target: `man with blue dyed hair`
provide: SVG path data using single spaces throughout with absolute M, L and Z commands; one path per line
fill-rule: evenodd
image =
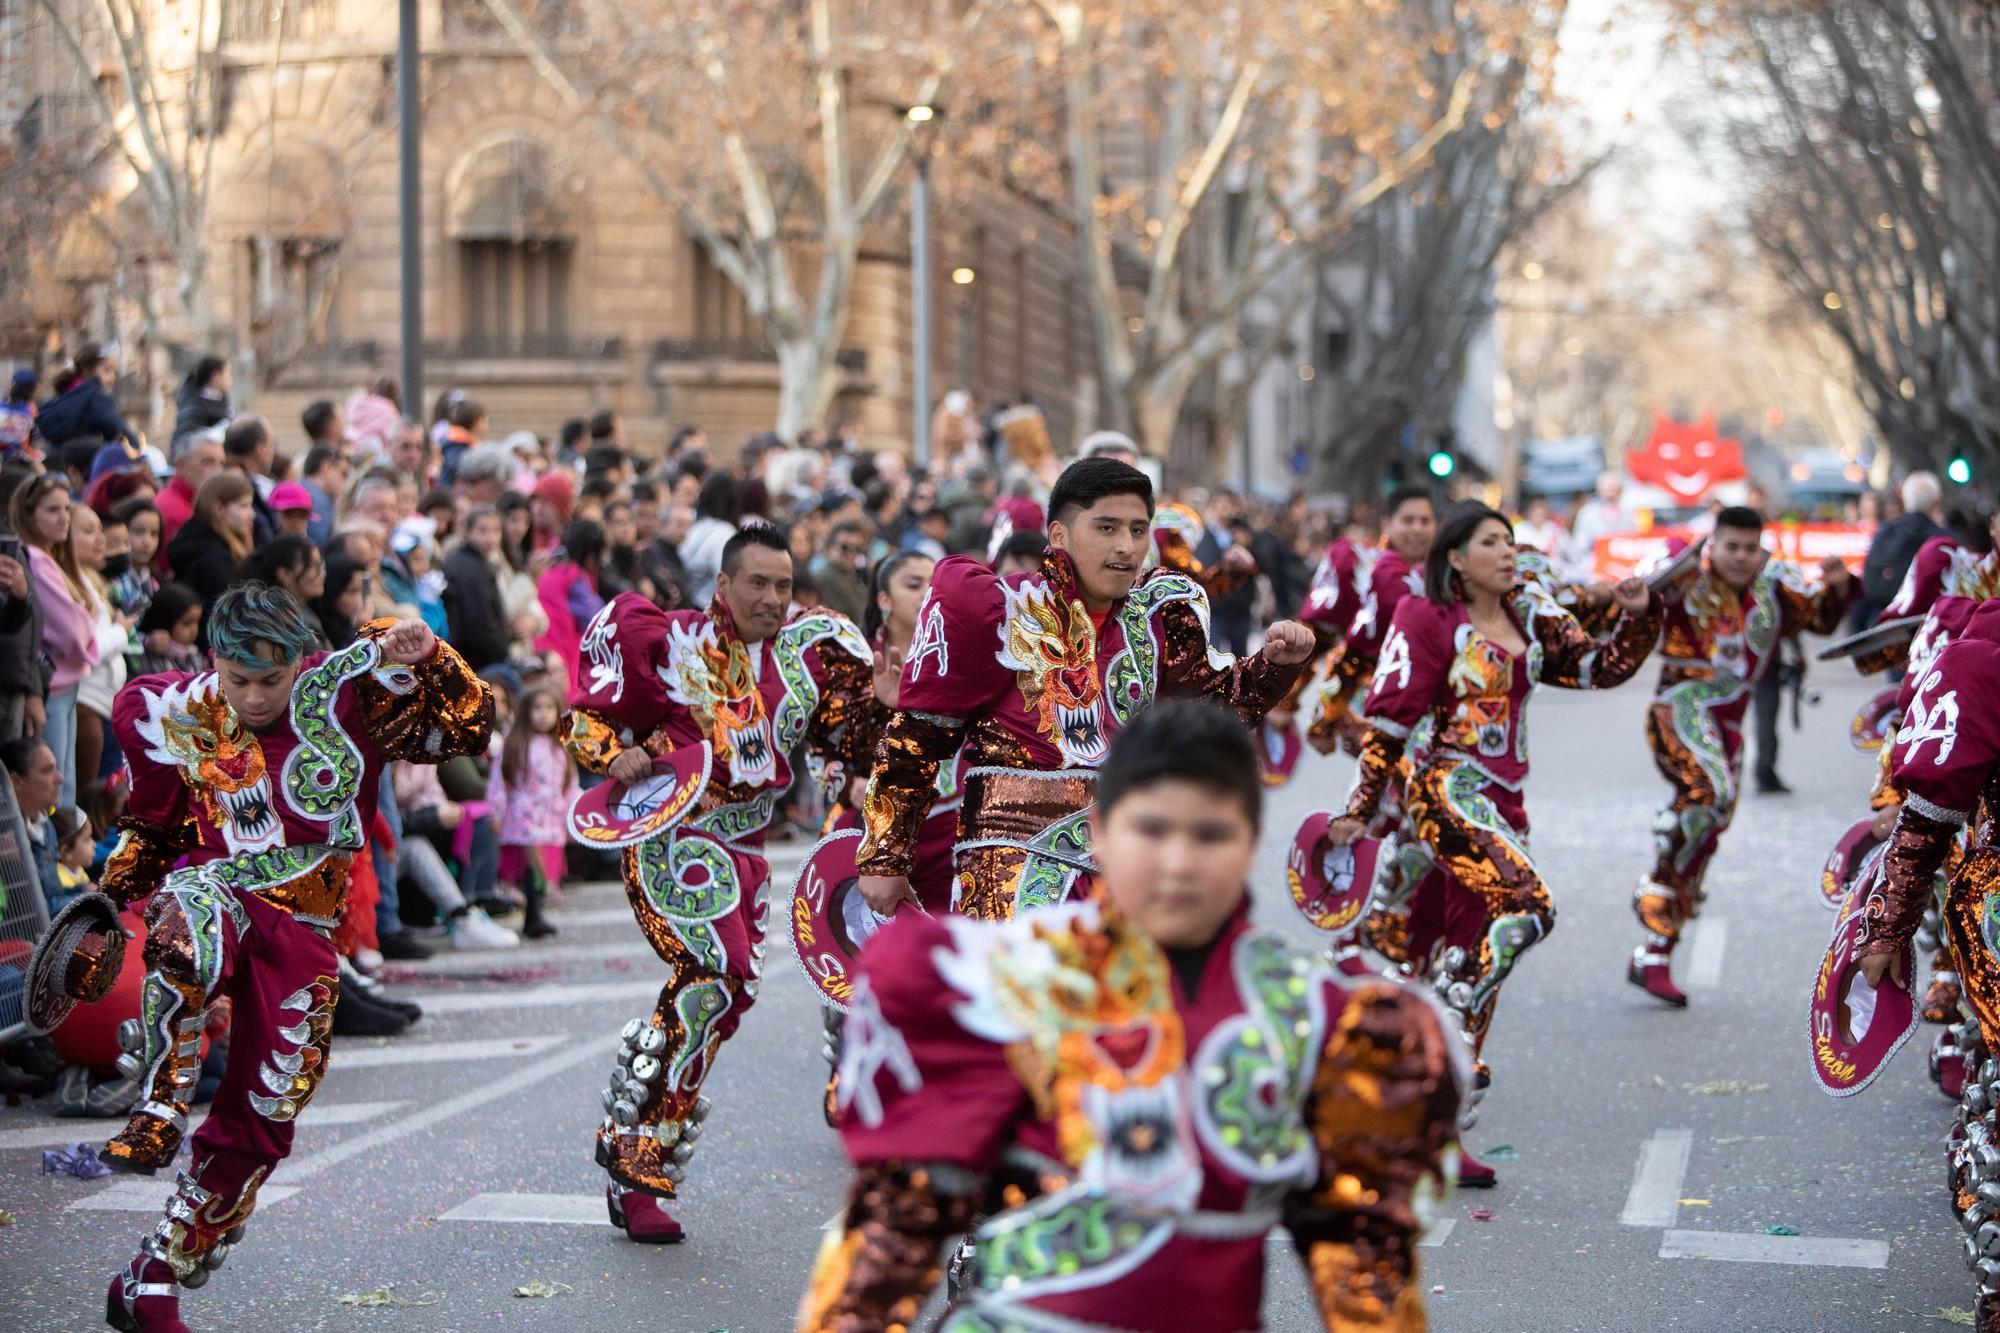
M 120 906 L 149 898 L 141 1015 L 121 1028 L 122 1067 L 142 1080 L 142 1102 L 101 1156 L 118 1169 L 149 1174 L 172 1163 L 185 1133 L 207 1007 L 224 994 L 232 1000 L 230 1063 L 165 1216 L 109 1287 L 106 1320 L 118 1329 L 181 1333 L 180 1289 L 201 1286 L 240 1236 L 262 1183 L 289 1152 L 296 1118 L 314 1095 L 327 1063 L 339 975 L 329 934 L 340 918 L 351 861 L 373 821 L 383 764 L 397 759 L 429 764 L 485 749 L 494 722 L 490 691 L 421 620 L 375 621 L 339 653 L 316 652 L 301 605 L 285 590 L 252 581 L 229 588 L 212 607 L 207 627 L 215 669 L 144 676 L 127 684 L 115 699 L 112 722 L 132 772 L 130 804 L 103 879 L 103 892 Z M 62 974 L 66 994 L 87 994 L 101 960 L 77 959 Z

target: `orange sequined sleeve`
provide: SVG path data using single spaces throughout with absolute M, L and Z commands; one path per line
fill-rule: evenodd
M 1857 940 L 1856 958 L 1865 958 L 1880 954 L 1894 954 L 1915 935 L 1926 907 L 1932 900 L 1938 874 L 1952 850 L 1962 824 L 1923 813 L 1907 802 L 1901 810 L 1884 855 L 1883 878 L 1862 907 L 1867 919 Z
M 1574 689 L 1606 689 L 1620 685 L 1636 674 L 1659 640 L 1665 605 L 1659 593 L 1652 593 L 1644 612 L 1620 612 L 1606 639 L 1593 638 L 1571 614 L 1560 610 L 1535 616 L 1534 629 L 1544 653 L 1541 682 Z
M 843 1231 L 823 1244 L 799 1315 L 798 1333 L 876 1333 L 888 1329 L 910 1329 L 940 1277 L 939 1254 L 944 1241 L 970 1227 L 980 1193 L 978 1180 L 961 1168 L 884 1164 L 859 1166 L 848 1195 Z
M 387 759 L 429 764 L 484 752 L 491 737 L 495 719 L 491 690 L 448 643 L 439 638 L 428 658 L 408 666 L 384 662 L 376 671 L 355 681 L 356 701 L 371 739 Z M 396 622 L 381 618 L 362 627 L 359 637 L 379 640 Z
M 577 707 L 570 709 L 562 735 L 563 744 L 582 770 L 601 776 L 606 773 L 611 763 L 628 747 L 623 738 L 622 729 L 598 710 Z
M 1314 1188 L 1287 1200 L 1284 1220 L 1308 1273 L 1327 1330 L 1385 1330 L 1419 1333 L 1426 1327 L 1415 1249 L 1423 1226 L 1416 1203 L 1442 1179 L 1444 1157 L 1457 1132 L 1461 1077 L 1451 1058 L 1451 1035 L 1425 1000 L 1394 984 L 1369 983 L 1349 992 L 1325 1043 L 1307 1114 L 1322 1160 Z
M 117 821 L 119 835 L 100 881 L 100 888 L 115 902 L 123 905 L 149 898 L 176 863 L 194 844 L 193 831 L 187 823 L 163 824 L 128 814 Z
M 1374 661 L 1373 655 L 1360 653 L 1351 640 L 1335 649 L 1328 663 L 1328 684 L 1320 696 L 1316 714 L 1307 731 L 1307 739 L 1322 753 L 1331 753 L 1337 744 L 1351 753 L 1357 753 L 1368 725 L 1352 711 L 1354 702 L 1361 697 Z
M 1781 632 L 1785 634 L 1808 633 L 1826 635 L 1838 629 L 1848 607 L 1859 591 L 1859 580 L 1850 575 L 1837 589 L 1830 585 L 1823 585 L 1810 590 L 1786 578 L 1777 583 L 1776 593 L 1781 613 Z
M 119 835 L 99 885 L 108 896 L 122 905 L 150 897 L 176 862 L 196 843 L 196 833 L 189 822 L 188 789 L 179 768 L 151 757 L 151 744 L 139 731 L 140 722 L 150 714 L 149 696 L 162 689 L 186 683 L 188 677 L 177 673 L 141 678 L 125 685 L 114 699 L 110 727 L 125 758 L 130 781 L 126 813 L 116 821 Z
M 1378 723 L 1367 727 L 1359 746 L 1359 767 L 1345 813 L 1346 817 L 1357 819 L 1366 824 L 1373 820 L 1392 779 L 1396 776 L 1407 746 L 1408 732 L 1395 724 Z
M 913 868 L 918 837 L 935 801 L 938 767 L 953 760 L 965 736 L 965 719 L 911 710 L 900 710 L 893 715 L 875 753 L 873 771 L 862 805 L 864 838 L 856 859 L 863 874 L 882 876 L 906 876 Z
M 821 758 L 841 761 L 848 773 L 858 775 L 870 769 L 883 728 L 885 711 L 874 696 L 872 666 L 833 644 L 822 642 L 816 650 L 822 671 L 820 700 L 808 730 L 808 745 Z
M 1248 726 L 1255 727 L 1272 707 L 1284 699 L 1304 670 L 1304 663 L 1281 665 L 1273 662 L 1262 652 L 1218 668 L 1211 660 L 1211 643 L 1202 620 L 1188 603 L 1174 603 L 1161 608 L 1160 617 L 1164 647 L 1160 669 L 1162 693 L 1180 696 L 1203 695 L 1236 711 Z

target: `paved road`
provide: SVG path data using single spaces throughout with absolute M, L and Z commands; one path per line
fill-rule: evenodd
M 1817 864 L 1866 791 L 1869 767 L 1845 747 L 1844 722 L 1862 689 L 1827 670 L 1827 701 L 1784 743 L 1791 798 L 1748 798 L 1713 870 L 1710 905 L 1683 971 L 1696 1003 L 1684 1014 L 1659 1009 L 1621 980 L 1634 929 L 1626 903 L 1647 859 L 1649 818 L 1661 791 L 1643 748 L 1639 689 L 1598 697 L 1546 691 L 1535 702 L 1534 846 L 1555 888 L 1561 926 L 1511 983 L 1488 1050 L 1497 1079 L 1472 1145 L 1498 1161 L 1500 1188 L 1450 1199 L 1424 1253 L 1434 1328 L 1450 1333 L 1577 1330 L 1939 1330 L 1941 1308 L 1972 1304 L 1944 1194 L 1940 1142 L 1952 1110 L 1924 1078 L 1921 1034 L 1873 1089 L 1837 1103 L 1810 1086 L 1802 1010 L 1830 918 L 1813 900 Z M 329 1078 L 241 1247 L 213 1283 L 184 1302 L 195 1327 L 366 1330 L 644 1328 L 662 1333 L 775 1333 L 788 1328 L 822 1225 L 840 1200 L 843 1160 L 818 1118 L 818 1013 L 782 949 L 746 1030 L 725 1052 L 711 1089 L 717 1108 L 692 1169 L 686 1246 L 635 1247 L 606 1227 L 588 1139 L 617 1027 L 648 1006 L 661 975 L 611 885 L 571 893 L 558 945 L 475 961 L 454 957 L 404 974 L 431 1014 L 403 1040 L 340 1043 Z M 0 1109 L 0 1202 L 17 1220 L 0 1238 L 15 1328 L 72 1330 L 96 1325 L 105 1281 L 158 1211 L 167 1183 L 39 1176 L 39 1152 L 78 1124 Z M 1284 920 L 1282 845 L 1310 806 L 1346 789 L 1347 764 L 1311 758 L 1274 802 L 1259 884 L 1264 920 Z M 1289 1251 L 1272 1250 L 1269 1326 L 1298 1333 L 1314 1325 Z M 356 1310 L 337 1298 L 386 1288 L 410 1306 Z M 571 1288 L 548 1299 L 516 1299 L 514 1289 L 537 1279 Z

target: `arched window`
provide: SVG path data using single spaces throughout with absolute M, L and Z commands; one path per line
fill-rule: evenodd
M 569 198 L 557 188 L 547 148 L 527 138 L 509 138 L 477 150 L 454 172 L 448 190 L 447 229 L 454 246 L 460 296 L 461 351 L 468 356 L 563 356 L 571 352 L 572 278 L 577 227 Z

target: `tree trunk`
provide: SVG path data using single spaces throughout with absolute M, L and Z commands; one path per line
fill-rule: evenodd
M 809 333 L 797 337 L 774 340 L 780 373 L 777 415 L 773 430 L 788 441 L 796 440 L 802 430 L 825 419 L 833 397 L 835 361 L 835 348 L 829 341 L 815 338 Z

